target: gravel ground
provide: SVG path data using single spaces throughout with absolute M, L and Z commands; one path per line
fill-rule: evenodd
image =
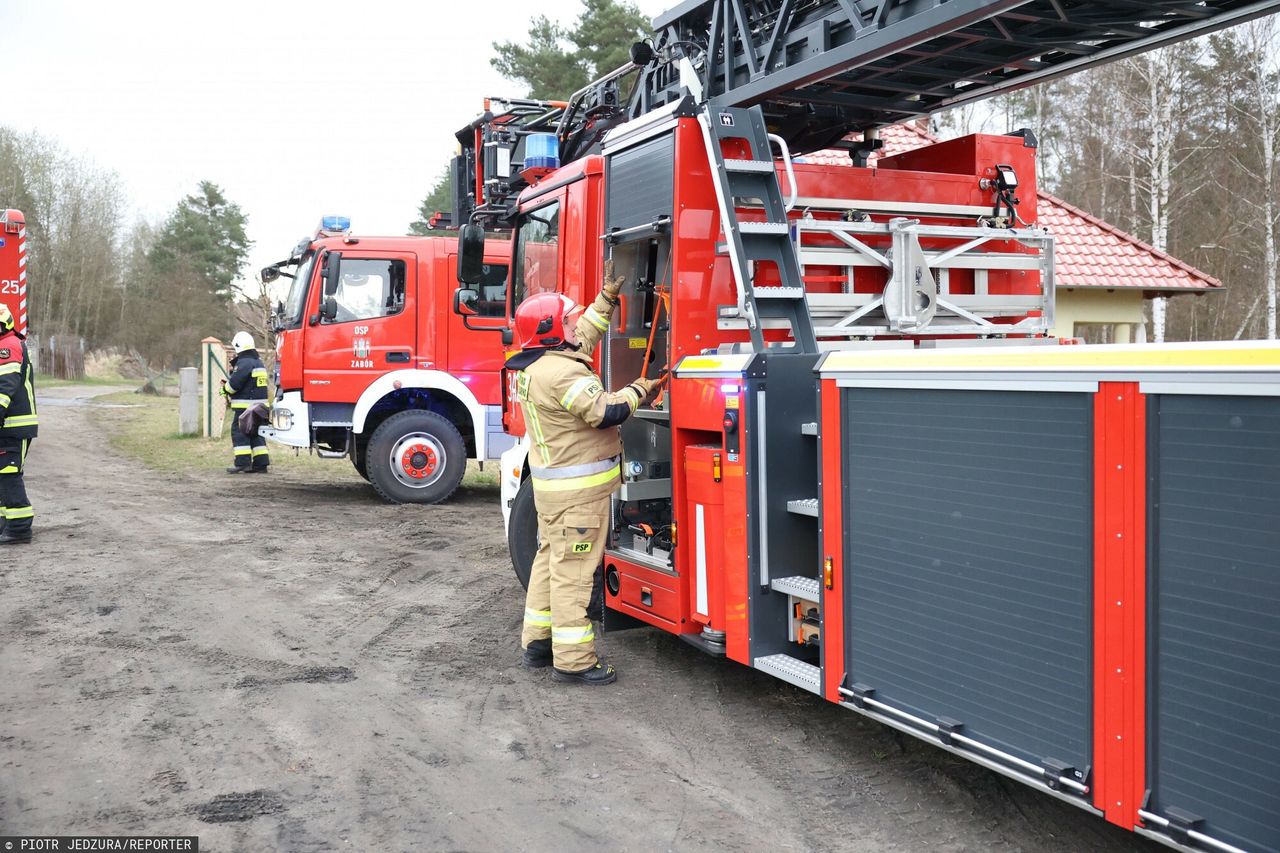
M 602 644 L 621 672 L 617 685 L 597 690 L 561 686 L 517 666 L 522 596 L 507 558 L 496 489 L 463 489 L 447 505 L 425 508 L 384 505 L 364 483 L 316 484 L 285 473 L 249 479 L 210 473 L 164 476 L 106 451 L 112 414 L 84 398 L 103 389 L 52 388 L 29 462 L 28 484 L 37 510 L 37 544 L 2 556 L 0 610 L 0 834 L 195 834 L 205 850 L 602 850 L 1107 851 L 1161 849 L 1079 810 L 747 668 L 712 658 L 657 630 L 614 632 Z

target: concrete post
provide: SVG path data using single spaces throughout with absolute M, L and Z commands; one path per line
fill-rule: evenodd
M 229 377 L 225 346 L 216 338 L 211 337 L 201 340 L 201 363 L 202 399 L 200 408 L 204 425 L 203 435 L 208 438 L 219 438 L 222 434 L 226 413 L 226 402 L 220 392 L 221 382 Z
M 179 424 L 178 431 L 179 435 L 195 435 L 199 430 L 200 421 L 199 414 L 199 389 L 198 370 L 194 367 L 184 367 L 179 370 Z

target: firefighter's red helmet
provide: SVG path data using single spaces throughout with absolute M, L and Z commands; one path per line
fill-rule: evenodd
M 560 293 L 545 292 L 528 297 L 517 308 L 515 314 L 515 329 L 517 342 L 522 349 L 559 346 L 566 341 L 565 321 L 568 315 L 579 307 L 572 299 Z

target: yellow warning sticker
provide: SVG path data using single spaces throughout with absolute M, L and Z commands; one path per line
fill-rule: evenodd
M 630 349 L 646 349 L 648 341 L 643 337 L 633 337 L 628 339 L 628 344 Z

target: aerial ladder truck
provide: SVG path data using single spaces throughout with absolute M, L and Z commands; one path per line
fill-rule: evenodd
M 20 211 L 12 209 L 0 210 L 0 302 L 8 306 L 15 320 L 15 328 L 21 334 L 26 334 L 28 325 L 28 310 L 26 242 L 27 238 L 25 218 Z
M 622 426 L 624 483 L 615 497 L 602 573 L 606 627 L 656 626 L 707 652 L 753 667 L 1169 845 L 1187 850 L 1280 850 L 1280 525 L 1280 349 L 1273 343 L 1074 347 L 1053 339 L 1053 235 L 1036 225 L 1034 134 L 972 135 L 868 163 L 880 128 L 1213 31 L 1276 10 L 1271 2 L 1076 2 L 1057 0 L 688 0 L 653 20 L 653 38 L 632 48 L 632 62 L 560 103 L 495 99 L 462 131 L 455 171 L 461 240 L 457 310 L 467 313 L 487 225 L 514 229 L 508 312 L 528 294 L 552 289 L 589 302 L 607 257 L 628 280 L 598 360 L 610 389 L 669 366 L 673 377 L 663 396 Z M 527 573 L 537 535 L 521 446 L 502 456 L 504 507 L 516 573 Z M 851 168 L 803 164 L 803 153 L 835 146 L 849 150 Z M 516 407 L 506 402 L 506 429 L 521 433 Z

